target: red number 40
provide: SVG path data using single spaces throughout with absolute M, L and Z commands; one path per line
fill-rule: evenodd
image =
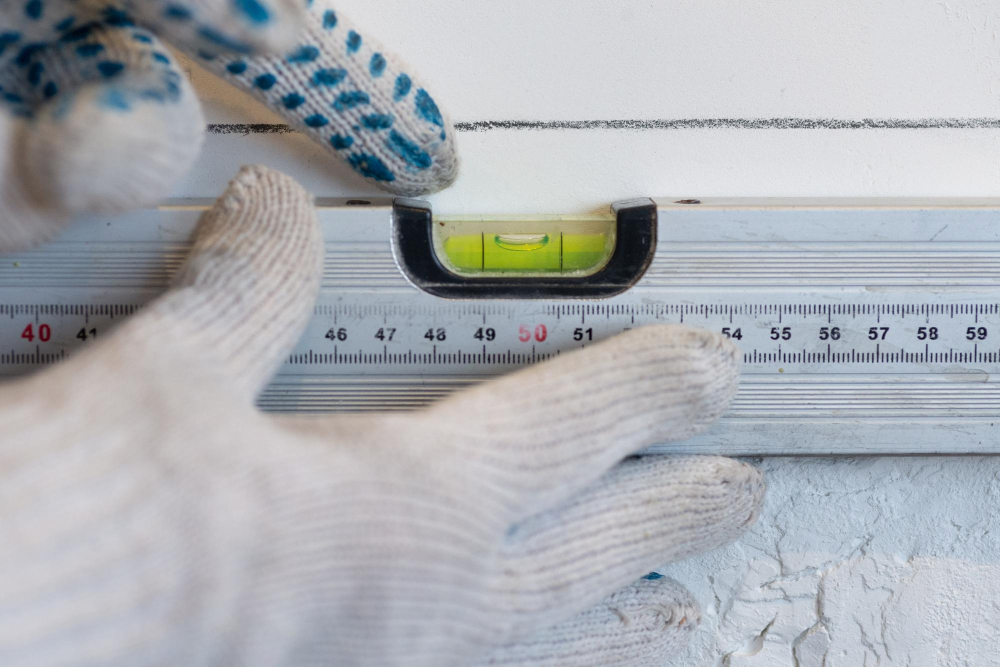
M 49 325 L 45 324 L 41 324 L 38 328 L 38 337 L 41 342 L 48 342 L 51 337 L 51 330 Z M 33 342 L 35 339 L 35 332 L 32 324 L 28 324 L 21 333 L 21 338 Z

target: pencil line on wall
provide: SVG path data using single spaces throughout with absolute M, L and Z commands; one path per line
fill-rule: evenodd
M 488 120 L 457 122 L 454 127 L 461 132 L 483 132 L 499 130 L 515 131 L 524 130 L 673 130 L 730 129 L 753 130 L 913 130 L 936 129 L 1000 129 L 1000 118 L 985 118 L 877 118 L 846 119 L 834 118 L 719 118 L 663 119 L 577 120 Z M 207 125 L 208 133 L 224 135 L 281 134 L 292 133 L 297 131 L 285 124 L 259 123 L 222 123 Z

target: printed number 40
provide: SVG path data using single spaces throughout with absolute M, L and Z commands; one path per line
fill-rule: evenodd
M 42 342 L 48 342 L 51 337 L 51 329 L 49 325 L 45 324 L 41 324 L 38 328 L 37 337 Z M 21 333 L 21 338 L 33 342 L 36 336 L 34 328 L 32 324 L 28 324 Z

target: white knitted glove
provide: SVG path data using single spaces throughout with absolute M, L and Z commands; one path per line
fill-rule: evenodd
M 696 603 L 677 583 L 647 573 L 661 565 L 731 542 L 755 520 L 764 495 L 761 475 L 746 464 L 715 457 L 622 459 L 651 444 L 688 437 L 706 428 L 725 409 L 737 386 L 736 350 L 716 334 L 674 326 L 648 327 L 454 396 L 423 412 L 391 416 L 267 417 L 254 409 L 252 400 L 289 352 L 312 312 L 323 247 L 310 196 L 286 176 L 257 167 L 245 169 L 201 222 L 192 254 L 170 291 L 112 333 L 57 367 L 0 387 L 0 665 L 355 665 L 424 667 L 657 665 L 682 647 L 700 618 Z
M 0 248 L 25 247 L 49 238 L 75 213 L 120 211 L 158 201 L 191 166 L 201 146 L 204 122 L 194 91 L 154 31 L 202 61 L 206 67 L 253 94 L 366 177 L 396 194 L 411 195 L 435 191 L 451 183 L 458 169 L 451 127 L 427 92 L 398 61 L 353 27 L 328 1 L 271 0 L 0 0 Z

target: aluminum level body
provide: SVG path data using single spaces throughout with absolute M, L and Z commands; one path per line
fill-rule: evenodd
M 472 383 L 601 341 L 622 331 L 654 322 L 680 322 L 731 336 L 745 353 L 741 390 L 729 413 L 708 434 L 661 450 L 734 454 L 927 453 L 992 452 L 1000 448 L 1000 229 L 1000 201 L 704 200 L 698 204 L 655 200 L 655 248 L 637 283 L 608 298 L 442 298 L 418 288 L 401 262 L 391 201 L 374 201 L 364 206 L 325 201 L 318 209 L 327 244 L 322 289 L 311 324 L 283 370 L 259 400 L 265 410 L 308 412 L 401 410 L 418 408 Z M 0 261 L 0 373 L 17 376 L 58 360 L 90 342 L 163 290 L 182 261 L 202 205 L 196 203 L 80 222 L 53 244 Z

